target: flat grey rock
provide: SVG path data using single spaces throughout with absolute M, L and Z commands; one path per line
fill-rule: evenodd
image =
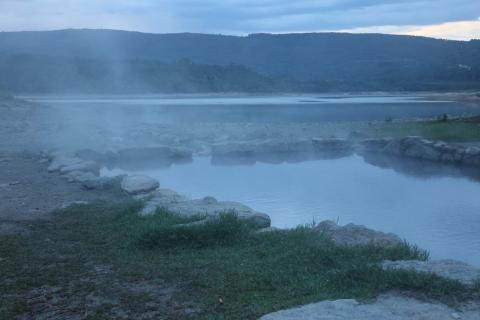
M 143 175 L 130 175 L 125 177 L 124 177 L 121 183 L 121 188 L 125 191 L 130 194 L 136 194 L 147 193 L 156 189 L 159 188 L 159 182 L 153 178 Z
M 422 272 L 433 273 L 440 276 L 462 282 L 463 284 L 472 285 L 479 281 L 480 281 L 480 269 L 474 267 L 466 263 L 460 261 L 452 260 L 421 261 L 417 260 L 393 261 L 388 261 L 388 260 L 383 263 L 383 269 L 394 268 L 392 269 L 414 270 L 418 272 Z
M 139 196 L 148 200 L 141 214 L 144 215 L 153 214 L 157 208 L 162 208 L 185 216 L 204 215 L 208 217 L 215 217 L 222 213 L 233 211 L 240 219 L 244 219 L 252 221 L 260 228 L 269 227 L 271 222 L 270 217 L 266 214 L 255 211 L 249 207 L 237 202 L 225 201 L 219 201 L 212 197 L 206 197 L 202 199 L 198 199 L 190 200 L 169 189 L 160 189 L 145 197 Z
M 315 230 L 324 234 L 332 239 L 336 243 L 342 245 L 363 245 L 372 244 L 390 247 L 402 244 L 404 242 L 397 235 L 390 233 L 386 233 L 370 229 L 362 225 L 348 224 L 344 226 L 340 226 L 332 221 L 327 220 L 318 224 L 314 229 Z
M 444 304 L 422 302 L 412 298 L 390 294 L 386 294 L 379 297 L 374 303 L 366 304 L 361 304 L 355 300 L 351 299 L 346 299 L 331 301 L 324 301 L 303 306 L 296 308 L 275 312 L 261 317 L 260 320 L 296 320 L 300 319 L 305 320 L 452 320 L 456 319 L 471 320 L 476 320 L 480 319 L 480 309 L 478 305 L 465 306 L 457 310 L 450 308 Z

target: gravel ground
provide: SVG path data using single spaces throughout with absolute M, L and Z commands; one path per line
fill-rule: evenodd
M 103 200 L 111 202 L 117 202 L 128 199 L 128 196 L 118 192 L 110 190 L 98 190 L 92 191 L 84 189 L 81 185 L 74 183 L 69 183 L 57 173 L 48 173 L 46 169 L 47 165 L 46 160 L 34 154 L 24 153 L 15 153 L 2 156 L 0 163 L 0 219 L 12 221 L 28 220 L 48 217 L 48 213 L 62 206 L 75 201 L 84 201 L 91 202 L 97 200 Z

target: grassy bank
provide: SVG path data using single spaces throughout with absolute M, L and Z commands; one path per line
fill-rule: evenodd
M 430 121 L 396 121 L 392 120 L 368 122 L 330 123 L 319 125 L 313 134 L 319 137 L 326 138 L 340 137 L 343 138 L 347 137 L 354 138 L 382 138 L 386 137 L 397 138 L 401 138 L 409 136 L 419 136 L 433 140 L 440 140 L 448 142 L 480 142 L 480 117 L 460 119 L 450 119 Z
M 136 213 L 140 206 L 137 202 L 120 206 L 111 206 L 104 204 L 74 206 L 57 213 L 54 219 L 31 223 L 32 232 L 28 237 L 0 236 L 0 284 L 2 291 L 0 314 L 9 319 L 25 313 L 60 312 L 85 315 L 87 319 L 99 319 L 124 316 L 135 318 L 146 313 L 154 318 L 255 319 L 259 316 L 276 310 L 325 299 L 353 298 L 368 300 L 383 292 L 394 289 L 410 291 L 425 297 L 438 299 L 452 304 L 479 295 L 478 289 L 469 289 L 458 283 L 435 276 L 402 271 L 384 271 L 373 263 L 388 259 L 426 259 L 426 253 L 406 245 L 388 249 L 372 246 L 340 247 L 308 227 L 300 227 L 294 230 L 256 233 L 254 227 L 229 214 L 214 222 L 189 226 L 177 226 L 192 222 L 196 218 L 185 218 L 163 211 L 149 217 L 140 217 Z
M 472 122 L 462 121 L 447 121 L 404 122 L 380 123 L 373 125 L 365 131 L 367 134 L 377 137 L 391 137 L 398 138 L 415 135 L 416 136 L 421 136 L 427 139 L 447 141 L 448 142 L 459 142 L 480 141 L 480 124 Z

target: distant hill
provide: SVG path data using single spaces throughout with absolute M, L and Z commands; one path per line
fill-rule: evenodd
M 101 59 L 88 59 L 25 55 L 0 55 L 0 87 L 0 91 L 15 93 L 115 93 L 194 93 L 217 92 L 269 92 L 278 91 L 280 82 L 258 74 L 242 66 L 236 65 L 221 66 L 217 65 L 205 65 L 195 64 L 185 59 L 170 63 L 148 60 L 131 60 L 113 61 Z
M 133 32 L 105 30 L 62 30 L 39 32 L 0 32 L 0 88 L 16 92 L 52 92 L 61 91 L 84 92 L 120 92 L 125 90 L 135 92 L 279 92 L 398 90 L 453 90 L 480 89 L 480 40 L 474 40 L 466 42 L 442 40 L 420 37 L 372 34 L 318 33 L 272 35 L 268 34 L 255 34 L 243 37 L 184 33 L 180 34 L 152 34 Z

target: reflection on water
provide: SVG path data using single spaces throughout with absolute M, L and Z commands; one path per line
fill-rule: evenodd
M 342 225 L 351 222 L 365 225 L 383 231 L 396 233 L 407 240 L 431 251 L 433 258 L 453 258 L 480 265 L 480 183 L 474 180 L 478 173 L 467 178 L 462 175 L 471 172 L 452 167 L 429 165 L 407 161 L 397 162 L 387 158 L 367 157 L 367 162 L 359 155 L 351 155 L 339 159 L 315 160 L 274 164 L 252 161 L 247 165 L 213 165 L 210 158 L 195 158 L 191 163 L 174 165 L 169 168 L 140 170 L 146 174 L 158 178 L 162 187 L 170 188 L 193 197 L 214 196 L 222 200 L 239 201 L 270 215 L 274 226 L 289 227 L 327 219 L 338 220 Z M 125 171 L 103 169 L 103 175 L 117 174 Z

